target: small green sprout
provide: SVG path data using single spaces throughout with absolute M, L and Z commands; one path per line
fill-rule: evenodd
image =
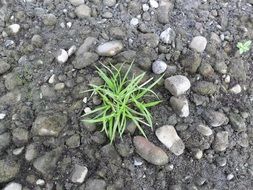
M 252 44 L 251 40 L 247 40 L 249 41 L 242 42 L 238 42 L 237 45 L 238 50 L 239 48 L 239 53 L 242 54 L 249 51 L 251 47 L 251 42 Z
M 99 95 L 102 100 L 102 105 L 101 105 L 90 112 L 85 114 L 81 117 L 85 117 L 82 122 L 93 123 L 100 123 L 102 128 L 101 132 L 105 132 L 111 143 L 112 143 L 117 135 L 119 135 L 121 139 L 125 130 L 128 121 L 133 121 L 141 133 L 146 137 L 145 133 L 141 125 L 143 124 L 152 128 L 152 118 L 151 114 L 148 109 L 160 103 L 162 101 L 158 100 L 159 101 L 144 102 L 143 98 L 151 94 L 155 95 L 156 98 L 158 98 L 154 91 L 151 90 L 159 81 L 162 77 L 152 83 L 153 77 L 143 83 L 141 82 L 144 77 L 145 73 L 143 73 L 135 77 L 134 75 L 129 79 L 129 74 L 132 64 L 124 74 L 122 68 L 123 64 L 118 68 L 112 65 L 108 66 L 102 64 L 106 71 L 103 70 L 96 67 L 99 75 L 103 80 L 104 84 L 102 85 L 97 85 L 91 84 L 92 89 L 87 91 L 92 91 L 92 95 L 95 94 Z M 85 116 L 89 116 L 90 120 Z

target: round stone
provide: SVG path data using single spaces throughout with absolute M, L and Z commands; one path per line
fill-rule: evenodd
M 86 5 L 82 4 L 83 5 L 78 5 L 80 6 L 76 7 L 75 12 L 77 16 L 77 17 L 83 19 L 81 18 L 86 18 L 91 16 L 91 8 Z
M 165 72 L 167 68 L 167 65 L 164 61 L 158 60 L 156 61 L 152 64 L 152 71 L 156 74 L 161 74 Z
M 201 36 L 197 36 L 193 38 L 190 44 L 190 48 L 191 48 L 195 50 L 200 53 L 204 51 L 206 47 L 207 43 L 207 41 L 205 37 Z

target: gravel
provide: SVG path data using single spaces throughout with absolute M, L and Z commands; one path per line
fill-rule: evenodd
M 189 90 L 191 86 L 191 84 L 187 77 L 180 75 L 175 75 L 170 77 L 165 80 L 165 87 L 171 94 L 175 96 L 179 96 L 185 94 L 187 90 Z

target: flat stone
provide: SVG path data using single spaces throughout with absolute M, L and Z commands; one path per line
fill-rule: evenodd
M 185 94 L 187 90 L 189 90 L 191 86 L 190 82 L 187 77 L 180 75 L 175 75 L 170 77 L 165 80 L 165 88 L 170 91 L 171 94 L 175 96 L 179 96 Z
M 107 42 L 98 46 L 97 49 L 97 53 L 101 56 L 113 56 L 120 52 L 123 48 L 124 47 L 122 43 L 123 42 L 117 41 L 109 41 L 111 42 Z
M 205 136 L 211 136 L 213 133 L 211 129 L 207 126 L 203 124 L 200 124 L 196 126 L 196 130 L 200 133 Z
M 193 51 L 187 51 L 183 56 L 182 55 L 180 59 L 182 66 L 183 66 L 185 71 L 191 74 L 192 74 L 196 73 L 201 63 L 201 58 L 199 54 L 197 52 Z
M 203 117 L 207 123 L 213 127 L 218 127 L 220 126 L 228 123 L 228 119 L 226 115 L 224 113 L 212 110 L 208 110 L 203 113 Z
M 237 84 L 234 86 L 230 89 L 229 88 L 229 92 L 234 93 L 232 94 L 237 94 L 241 93 L 242 89 L 240 85 L 238 84 Z
M 185 146 L 183 142 L 179 136 L 178 135 L 174 127 L 170 125 L 166 125 L 157 129 L 156 132 L 155 132 L 158 139 L 172 152 L 176 155 L 178 156 L 182 154 L 184 152 Z
M 74 6 L 80 6 L 78 5 L 84 4 L 84 0 L 69 0 L 70 3 Z
M 99 58 L 99 56 L 95 53 L 90 52 L 86 52 L 84 53 L 76 56 L 76 57 L 73 63 L 73 66 L 77 69 L 82 69 L 92 64 L 95 64 Z
M 18 183 L 14 182 L 11 182 L 5 186 L 3 190 L 22 190 L 22 185 Z
M 193 38 L 190 44 L 190 48 L 191 48 L 197 51 L 197 52 L 201 52 L 200 53 L 204 51 L 206 47 L 207 43 L 207 41 L 205 37 L 201 36 L 197 36 Z
M 77 56 L 81 55 L 87 52 L 89 52 L 94 49 L 95 49 L 95 47 L 97 43 L 97 39 L 93 37 L 87 37 L 84 41 L 83 43 L 78 49 L 76 53 Z
M 34 144 L 30 144 L 26 147 L 25 158 L 27 161 L 31 161 L 36 158 L 39 152 L 39 151 L 36 144 L 32 143 Z
M 215 93 L 216 91 L 217 93 L 218 87 L 216 85 L 211 82 L 205 81 L 199 81 L 197 82 L 193 85 L 192 90 L 198 94 L 203 95 L 211 95 Z
M 103 0 L 103 4 L 106 6 L 110 7 L 114 6 L 117 2 L 116 0 Z
M 149 3 L 152 8 L 158 8 L 159 6 L 158 2 L 155 0 L 149 0 Z
M 146 137 L 139 136 L 135 136 L 133 140 L 134 145 L 136 149 L 136 152 L 144 159 L 150 163 L 154 164 L 155 165 L 164 165 L 168 163 L 168 157 L 166 153 L 160 148 L 156 146 L 145 138 Z
M 174 42 L 176 35 L 173 29 L 169 28 L 168 28 L 165 30 L 160 34 L 160 38 L 163 43 L 168 44 L 172 44 L 172 42 Z
M 65 88 L 65 84 L 63 83 L 57 83 L 54 87 L 54 89 L 59 91 L 60 90 L 64 89 Z
M 157 61 L 153 62 L 152 67 L 152 71 L 156 74 L 161 74 L 165 72 L 167 68 L 167 64 L 163 61 L 159 60 L 155 60 Z
M 15 178 L 18 173 L 20 169 L 20 164 L 19 164 L 16 162 L 12 160 L 8 159 L 9 160 L 0 160 L 0 183 L 8 182 L 13 179 Z
M 57 17 L 53 14 L 49 13 L 51 14 L 47 14 L 44 16 L 43 23 L 47 26 L 54 26 L 57 22 Z
M 10 64 L 9 64 L 2 60 L 0 60 L 0 75 L 6 73 L 10 68 L 11 67 Z
M 32 132 L 34 135 L 43 136 L 50 136 L 57 137 L 61 131 L 65 126 L 67 122 L 67 118 L 65 115 L 55 114 L 51 114 L 53 115 L 43 116 L 38 116 L 34 122 L 32 128 Z
M 79 183 L 79 184 L 83 183 L 87 175 L 88 171 L 87 167 L 76 164 L 75 165 L 71 175 L 71 181 L 74 183 Z
M 19 128 L 15 128 L 12 132 L 12 138 L 13 142 L 17 145 L 15 146 L 21 146 L 27 143 L 29 139 L 29 133 L 26 129 L 18 127 Z
M 211 77 L 214 75 L 214 70 L 210 64 L 206 63 L 202 63 L 200 67 L 199 66 L 199 71 L 202 76 L 210 78 Z
M 246 129 L 246 125 L 245 121 L 239 114 L 235 113 L 230 113 L 229 116 L 229 121 L 233 128 L 235 130 L 239 132 L 247 130 Z
M 85 190 L 106 190 L 106 182 L 104 180 L 100 179 L 91 179 L 87 181 L 86 185 Z
M 170 14 L 172 11 L 174 7 L 174 3 L 172 1 L 164 0 L 162 0 L 158 1 L 160 2 L 157 12 L 157 16 L 158 22 L 162 24 L 165 24 L 169 23 Z
M 215 151 L 221 152 L 226 150 L 229 144 L 228 141 L 228 132 L 226 131 L 221 131 L 223 132 L 218 132 L 215 136 L 215 141 L 214 139 L 213 147 Z
M 170 99 L 170 103 L 174 111 L 181 117 L 188 117 L 189 115 L 189 106 L 188 101 L 185 96 L 176 97 L 172 96 Z
M 82 4 L 80 5 L 77 7 L 76 6 L 75 12 L 78 18 L 83 19 L 83 18 L 87 18 L 91 17 L 91 8 L 86 5 Z
M 21 28 L 19 24 L 13 24 L 8 26 L 8 30 L 9 30 L 11 34 L 15 35 L 16 34 L 20 31 L 20 27 Z
M 10 133 L 8 132 L 4 132 L 6 133 L 0 134 L 0 153 L 8 147 L 11 141 Z

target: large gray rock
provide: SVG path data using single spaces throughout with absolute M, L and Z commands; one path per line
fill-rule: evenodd
M 101 56 L 113 56 L 120 52 L 123 48 L 124 47 L 121 41 L 111 41 L 107 42 L 98 46 L 96 52 L 97 50 L 97 53 Z
M 19 164 L 16 162 L 12 160 L 8 159 L 9 160 L 5 159 L 7 160 L 0 160 L 0 183 L 7 182 L 13 179 L 18 173 L 20 169 L 20 164 Z
M 36 144 L 32 143 L 34 144 L 30 144 L 26 147 L 25 158 L 27 161 L 31 161 L 36 158 L 39 152 L 39 151 Z
M 52 174 L 53 173 L 57 163 L 60 157 L 62 152 L 62 148 L 57 148 L 49 152 L 47 152 L 42 156 L 37 158 L 33 163 L 34 168 L 38 171 L 41 172 L 44 176 L 48 176 Z
M 157 129 L 155 133 L 158 139 L 172 152 L 176 155 L 178 156 L 180 155 L 184 152 L 185 146 L 183 142 L 179 136 L 178 135 L 174 127 L 170 125 L 166 125 Z
M 12 134 L 12 138 L 13 142 L 17 145 L 15 146 L 19 146 L 19 147 L 27 143 L 29 138 L 29 133 L 26 129 L 22 128 L 18 127 L 20 128 L 17 128 L 13 129 Z
M 186 93 L 187 90 L 190 89 L 191 84 L 190 83 L 190 82 L 187 77 L 180 75 L 175 75 L 170 77 L 165 80 L 165 88 L 170 91 L 171 94 L 175 96 L 179 96 Z
M 158 7 L 157 16 L 158 21 L 162 24 L 166 24 L 169 23 L 170 17 L 171 16 L 169 16 L 172 11 L 174 7 L 174 3 L 172 1 L 164 0 L 160 0 L 159 9 Z
M 43 19 L 43 23 L 47 26 L 54 26 L 57 22 L 57 17 L 53 14 L 49 13 L 51 14 L 46 14 Z
M 136 151 L 140 156 L 150 163 L 154 164 L 155 165 L 164 165 L 168 163 L 168 157 L 166 153 L 160 148 L 156 146 L 145 138 L 146 137 L 139 136 L 135 136 L 133 140 Z
M 23 83 L 22 79 L 20 77 L 17 73 L 8 73 L 5 77 L 5 86 L 8 90 L 12 90 L 19 86 L 21 86 Z
M 0 75 L 3 74 L 9 70 L 11 66 L 9 66 L 11 65 L 2 60 L 0 60 Z
M 67 118 L 66 115 L 56 114 L 57 113 L 49 115 L 38 116 L 34 122 L 32 128 L 32 132 L 34 135 L 43 136 L 52 136 L 57 137 L 61 131 L 65 126 L 67 122 Z
M 196 126 L 196 130 L 200 133 L 205 136 L 209 136 L 213 134 L 212 130 L 207 126 L 202 124 L 200 124 Z

